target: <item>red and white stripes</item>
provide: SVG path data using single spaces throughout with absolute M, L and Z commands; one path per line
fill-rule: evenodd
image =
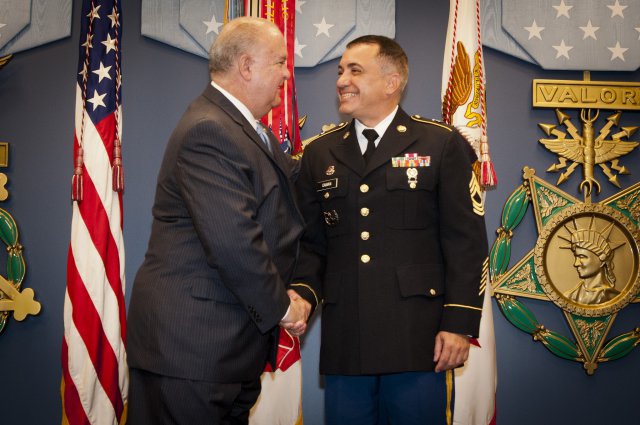
M 61 388 L 64 424 L 121 424 L 126 420 L 126 407 L 128 388 L 128 376 L 125 347 L 126 322 L 125 291 L 125 256 L 122 229 L 122 185 L 114 185 L 114 164 L 119 165 L 119 147 L 122 128 L 120 100 L 119 0 L 85 0 L 83 4 L 79 75 L 76 91 L 74 154 L 76 169 L 74 173 L 71 232 L 67 264 L 67 285 L 64 302 L 64 337 L 62 347 L 62 362 L 63 376 Z M 116 167 L 118 178 L 122 176 L 120 168 Z
M 123 413 L 128 387 L 125 346 L 126 312 L 124 300 L 125 277 L 124 270 L 124 244 L 122 232 L 122 195 L 112 190 L 111 152 L 113 147 L 114 120 L 108 116 L 95 128 L 91 120 L 85 120 L 84 139 L 83 201 L 73 203 L 71 235 L 67 266 L 67 290 L 65 296 L 64 319 L 63 366 L 65 386 L 63 396 L 65 413 L 70 423 L 117 424 Z

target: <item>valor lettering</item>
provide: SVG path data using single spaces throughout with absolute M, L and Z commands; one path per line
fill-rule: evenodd
M 588 103 L 592 103 L 597 101 L 597 97 L 589 97 L 588 88 L 586 87 L 581 87 L 580 90 L 580 97 L 583 102 Z
M 540 87 L 542 96 L 546 102 L 550 102 L 553 101 L 558 88 L 557 86 L 548 86 L 542 85 L 538 87 Z
M 610 88 L 603 88 L 600 94 L 600 98 L 603 102 L 608 104 L 613 103 L 616 99 L 616 93 Z
M 576 82 L 560 80 L 534 80 L 534 86 L 533 107 L 550 107 L 555 108 L 560 107 L 640 110 L 640 83 L 626 83 L 583 81 Z
M 622 103 L 625 104 L 629 103 L 635 105 L 639 103 L 636 99 L 636 95 L 638 94 L 638 91 L 636 91 L 629 89 L 623 89 L 623 93 L 622 97 L 623 97 Z
M 563 102 L 563 103 L 569 100 L 574 103 L 578 101 L 578 99 L 575 95 L 570 87 L 564 87 L 558 99 L 559 102 Z

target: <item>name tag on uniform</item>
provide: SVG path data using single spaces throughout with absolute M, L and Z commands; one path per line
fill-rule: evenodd
M 416 153 L 408 153 L 401 157 L 392 157 L 391 159 L 392 167 L 406 167 L 404 168 L 426 167 L 430 166 L 430 156 L 420 156 Z
M 316 183 L 318 192 L 334 189 L 338 188 L 338 178 L 333 178 L 335 179 L 330 179 L 322 181 Z

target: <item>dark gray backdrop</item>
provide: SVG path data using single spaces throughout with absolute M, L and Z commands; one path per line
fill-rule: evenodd
M 25 286 L 33 288 L 43 307 L 40 315 L 19 323 L 11 320 L 0 338 L 0 423 L 8 425 L 60 423 L 60 354 L 63 329 L 62 314 L 71 211 L 69 197 L 73 162 L 72 147 L 78 36 L 78 25 L 74 25 L 72 37 L 19 54 L 0 73 L 0 141 L 10 142 L 10 167 L 3 170 L 9 177 L 10 199 L 0 205 L 17 218 L 27 266 Z M 208 81 L 206 60 L 140 36 L 140 2 L 133 1 L 124 3 L 123 78 L 124 131 L 123 149 L 126 184 L 124 211 L 127 281 L 131 285 L 147 244 L 156 175 L 167 138 L 188 102 L 202 91 Z M 588 377 L 580 365 L 559 359 L 507 322 L 493 302 L 498 362 L 498 423 L 502 425 L 553 424 L 640 424 L 637 396 L 640 392 L 640 351 L 598 369 L 593 377 Z M 492 244 L 504 202 L 521 181 L 521 168 L 526 165 L 536 168 L 538 175 L 555 183 L 556 176 L 544 171 L 556 159 L 536 141 L 544 135 L 537 127 L 538 122 L 556 123 L 553 111 L 531 109 L 531 80 L 536 78 L 581 79 L 581 72 L 544 71 L 533 65 L 485 48 L 490 145 L 500 183 L 498 189 L 488 193 L 486 211 L 489 239 Z M 411 77 L 403 105 L 408 112 L 438 118 L 443 49 L 448 15 L 448 1 L 396 0 L 397 39 L 410 57 Z M 306 138 L 318 132 L 324 123 L 339 121 L 334 90 L 338 62 L 333 61 L 311 69 L 296 69 L 299 111 L 309 117 L 301 135 Z M 320 324 L 316 317 L 303 346 L 304 383 L 303 401 L 305 425 L 321 425 L 323 393 L 317 369 Z M 542 324 L 565 335 L 571 335 L 560 311 L 552 303 L 525 301 Z M 533 247 L 537 236 L 531 210 L 517 230 L 512 249 L 512 264 Z M 609 336 L 625 333 L 640 324 L 639 305 L 631 305 L 620 314 Z M 640 154 L 635 152 L 622 160 L 634 174 L 621 178 L 624 188 L 638 180 Z M 592 73 L 593 80 L 640 81 L 640 72 L 624 73 Z M 577 170 L 571 180 L 560 187 L 578 197 L 576 190 L 581 171 Z M 640 113 L 624 113 L 623 125 L 640 125 Z M 607 194 L 613 193 L 603 175 L 596 172 Z M 73 23 L 79 22 L 79 1 L 75 1 Z

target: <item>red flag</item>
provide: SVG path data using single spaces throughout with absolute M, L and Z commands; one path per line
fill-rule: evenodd
M 83 0 L 80 45 L 76 93 L 74 152 L 74 173 L 72 183 L 72 218 L 70 243 L 67 266 L 67 286 L 64 303 L 64 337 L 62 347 L 62 385 L 63 423 L 76 424 L 116 424 L 125 422 L 128 385 L 125 346 L 126 317 L 124 295 L 125 280 L 124 263 L 124 243 L 122 235 L 122 200 L 123 180 L 120 152 L 121 120 L 120 92 L 121 78 L 120 65 L 121 17 L 120 0 Z
M 298 114 L 295 84 L 294 67 L 295 45 L 295 2 L 291 0 L 272 0 L 261 3 L 260 16 L 276 24 L 284 36 L 287 52 L 287 66 L 290 73 L 290 79 L 286 81 L 281 89 L 281 104 L 274 108 L 262 120 L 264 124 L 270 127 L 279 140 L 281 146 L 286 153 L 293 154 L 298 153 L 302 148 L 298 124 Z
M 250 425 L 265 425 L 278 424 L 287 425 L 302 424 L 302 374 L 300 344 L 299 338 L 292 336 L 284 329 L 280 329 L 279 342 L 275 372 L 268 365 L 261 377 L 262 389 L 260 396 L 253 408 L 249 420 Z M 278 139 L 284 152 L 292 155 L 302 150 L 298 124 L 298 114 L 295 87 L 294 69 L 295 19 L 295 2 L 291 0 L 277 0 L 265 1 L 247 0 L 245 7 L 245 15 L 264 18 L 276 24 L 284 36 L 287 53 L 287 66 L 290 73 L 290 79 L 286 81 L 281 90 L 281 103 L 262 118 L 262 122 L 271 129 Z
M 303 421 L 302 410 L 302 370 L 299 338 L 292 336 L 285 330 L 281 328 L 280 333 L 275 371 L 268 365 L 261 377 L 262 390 L 260 396 L 251 410 L 249 425 L 302 425 Z

